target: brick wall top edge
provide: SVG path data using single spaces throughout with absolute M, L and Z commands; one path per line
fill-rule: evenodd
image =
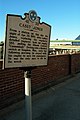
M 64 56 L 68 56 L 70 54 L 60 54 L 58 55 L 49 55 L 49 57 L 57 57 Z

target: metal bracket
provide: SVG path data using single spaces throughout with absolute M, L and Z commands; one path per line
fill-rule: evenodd
M 27 78 L 31 78 L 31 71 L 25 71 L 24 73 L 24 77 Z

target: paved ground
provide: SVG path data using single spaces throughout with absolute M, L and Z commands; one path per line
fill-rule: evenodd
M 34 96 L 33 95 L 32 105 L 32 109 L 33 119 L 31 120 L 80 120 L 80 73 L 79 73 L 74 76 L 75 77 L 70 78 L 65 82 L 56 86 L 54 86 L 49 89 Z M 16 110 L 1 117 L 0 120 L 25 120 L 25 113 L 24 104 L 21 108 L 17 109 Z

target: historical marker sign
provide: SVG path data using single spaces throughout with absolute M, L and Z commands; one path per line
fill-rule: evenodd
M 18 67 L 25 67 L 38 66 L 47 65 L 48 57 L 48 52 L 50 36 L 51 26 L 45 23 L 44 22 L 40 23 L 40 19 L 41 18 L 37 17 L 37 13 L 34 11 L 30 11 L 29 13 L 25 13 L 25 18 L 20 17 L 22 16 L 16 15 L 12 15 L 8 14 L 7 16 L 6 27 L 6 31 L 5 48 L 4 65 L 5 68 Z

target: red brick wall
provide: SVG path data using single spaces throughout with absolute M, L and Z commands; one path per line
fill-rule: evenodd
M 22 71 L 17 68 L 13 69 L 10 69 L 0 70 L 0 109 L 1 109 L 9 105 L 19 101 L 23 99 L 24 97 L 24 84 L 23 71 Z
M 67 55 L 60 55 L 56 56 L 50 56 L 49 59 L 48 65 L 44 67 L 37 67 L 36 69 L 32 70 L 32 91 L 35 91 L 51 85 L 52 84 L 56 84 L 58 82 L 59 78 L 62 78 L 68 75 L 69 73 L 69 56 Z
M 76 53 L 78 54 L 72 54 L 71 57 L 71 72 L 72 74 L 76 73 L 80 71 L 80 53 Z
M 49 58 L 48 65 L 46 66 L 40 67 L 36 67 L 36 68 L 32 70 L 32 76 L 31 80 L 32 84 L 32 91 L 33 95 L 34 93 L 39 91 L 45 88 L 58 83 L 61 82 L 61 78 L 65 78 L 64 77 L 69 75 L 70 73 L 73 74 L 79 71 L 80 71 L 80 54 L 74 54 L 70 55 L 66 54 L 67 55 L 63 55 L 51 56 Z M 24 74 L 23 70 L 21 70 L 18 68 L 13 68 L 15 69 L 10 69 L 0 70 L 0 109 L 4 108 L 10 105 L 22 100 L 23 98 L 24 100 L 24 83 L 25 85 L 24 80 Z

